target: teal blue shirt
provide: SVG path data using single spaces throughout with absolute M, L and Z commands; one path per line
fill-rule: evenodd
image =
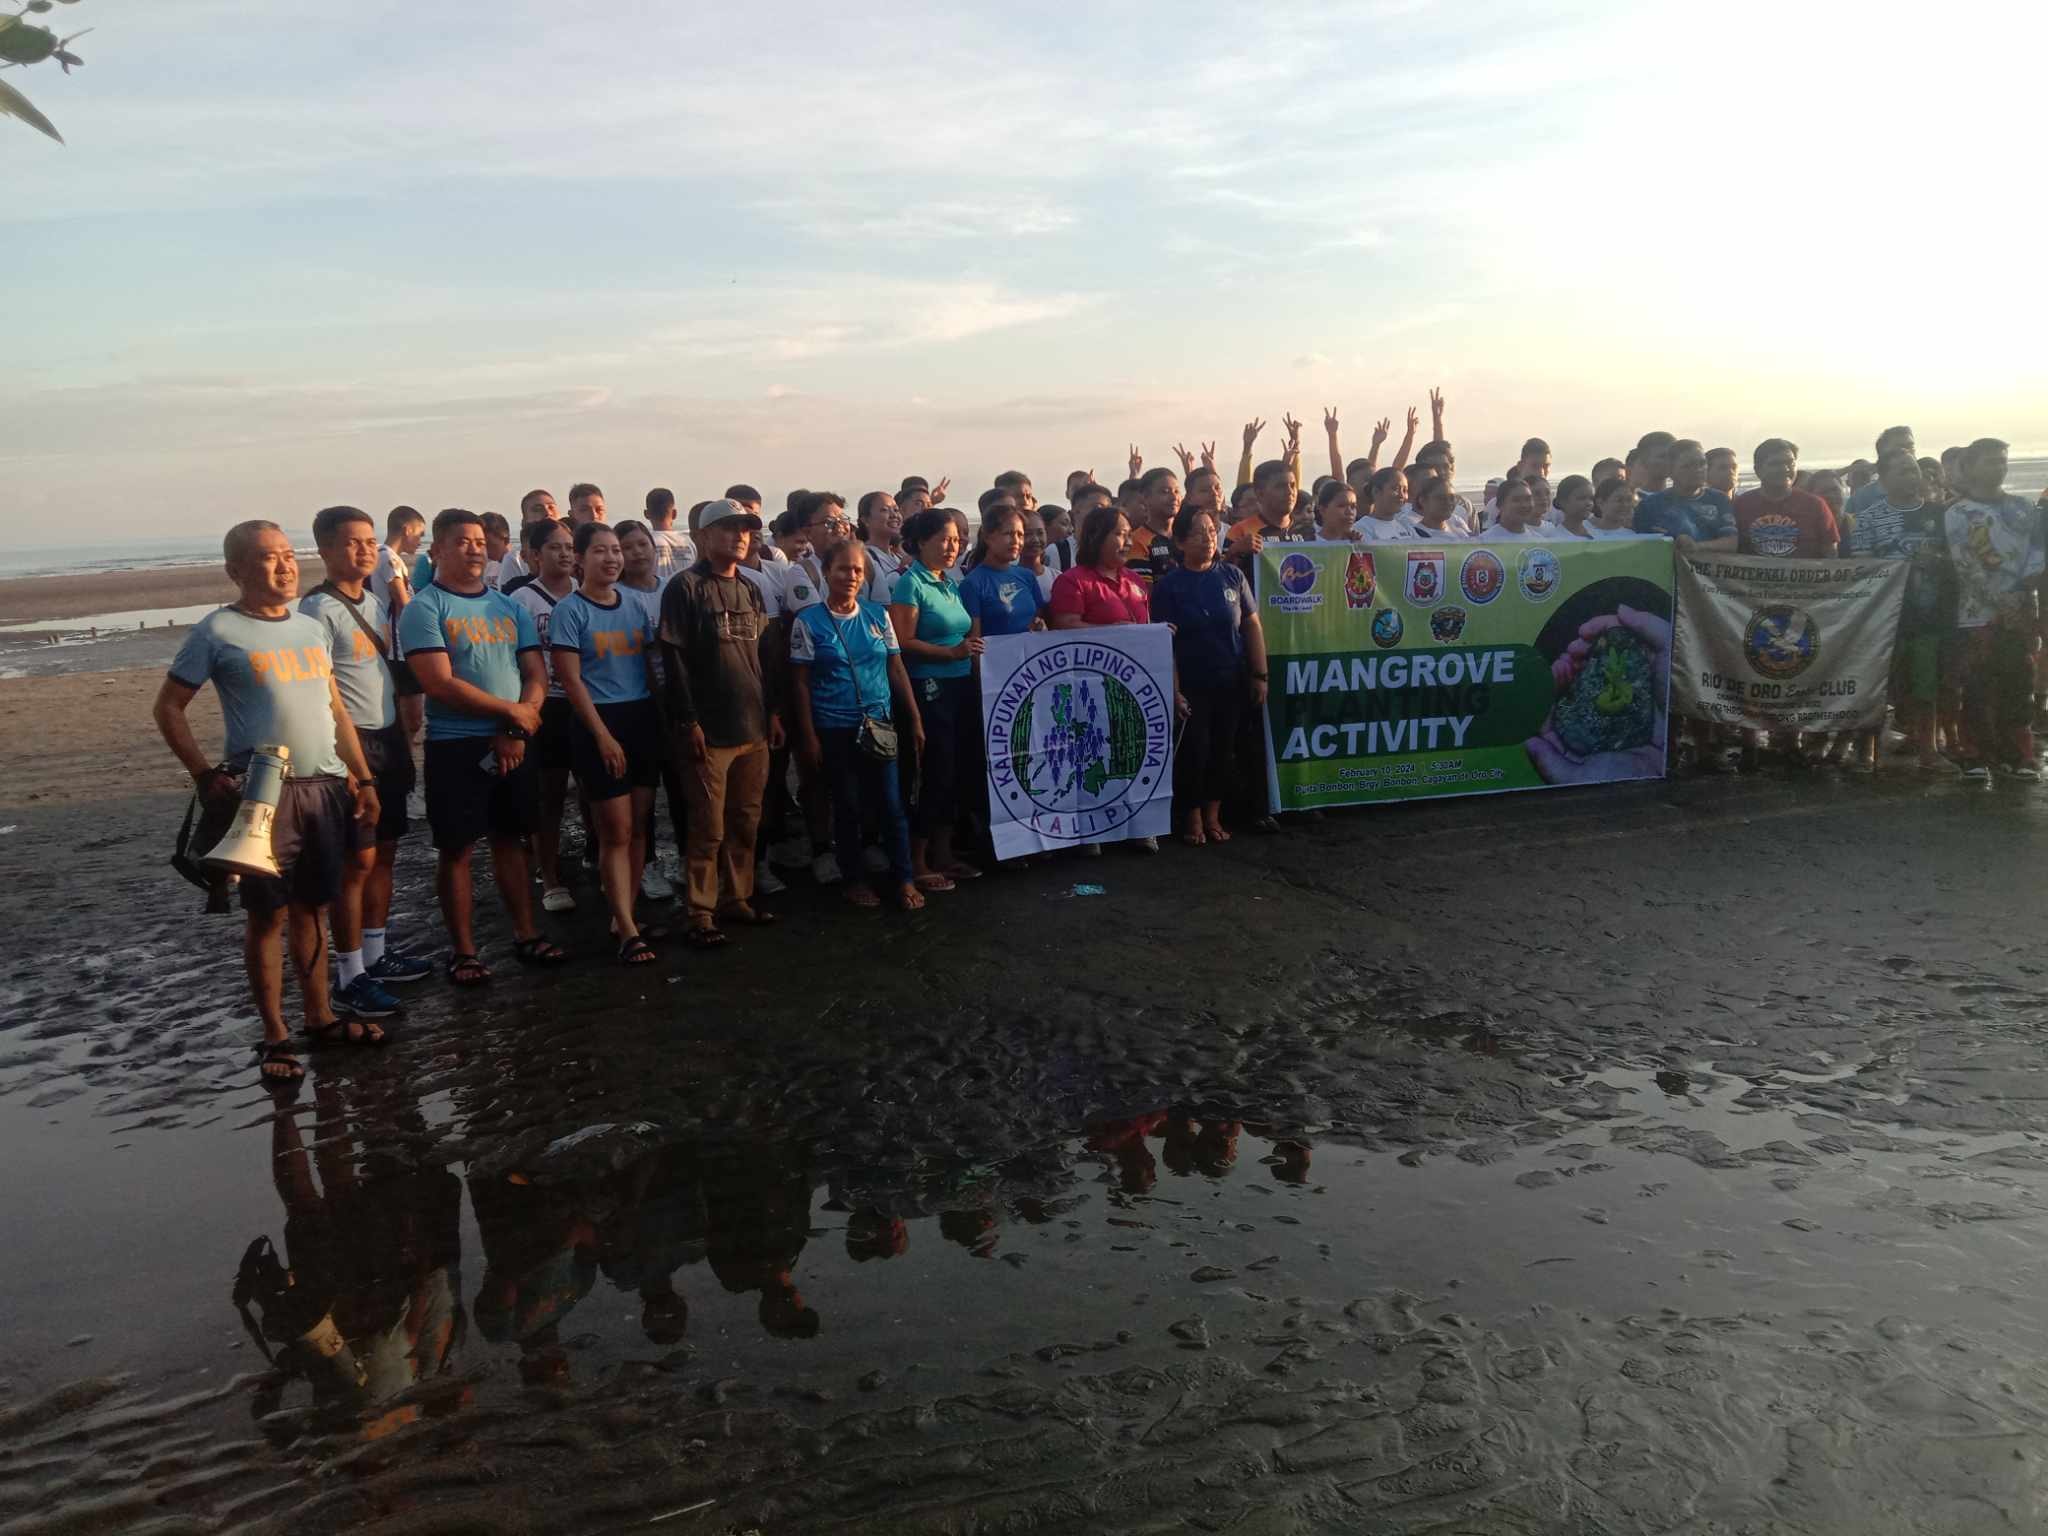
M 317 620 L 295 611 L 275 619 L 255 618 L 231 607 L 219 608 L 191 628 L 169 669 L 171 679 L 196 690 L 210 681 L 216 689 L 225 723 L 225 757 L 230 764 L 241 767 L 255 748 L 282 745 L 288 748 L 291 777 L 344 776 L 346 769 L 338 754 L 332 702 L 331 663 L 328 633 Z
M 532 613 L 494 589 L 486 588 L 474 595 L 456 593 L 436 581 L 421 589 L 403 611 L 399 623 L 400 646 L 405 656 L 434 651 L 446 652 L 454 677 L 498 698 L 515 702 L 521 695 L 520 654 L 541 649 Z M 499 729 L 497 717 L 459 711 L 429 697 L 426 704 L 427 736 L 431 740 L 491 737 Z
M 891 598 L 891 606 L 902 605 L 915 611 L 914 638 L 943 648 L 957 645 L 966 639 L 972 621 L 955 588 L 944 576 L 930 571 L 922 562 L 913 560 L 898 577 Z M 941 661 L 906 654 L 906 670 L 911 678 L 956 678 L 969 676 L 972 670 L 972 658 L 966 657 Z

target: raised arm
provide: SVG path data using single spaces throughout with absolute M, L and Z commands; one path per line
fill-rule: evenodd
M 1390 467 L 1404 470 L 1410 461 L 1419 427 L 1419 410 L 1412 406 L 1407 409 L 1405 434 L 1393 458 L 1390 462 Z
M 1391 430 L 1390 418 L 1381 418 L 1375 425 L 1370 448 L 1366 460 L 1368 478 L 1378 470 L 1380 452 Z
M 1332 477 L 1340 481 L 1345 480 L 1343 459 L 1339 444 L 1339 419 L 1334 407 L 1326 407 L 1324 422 Z
M 1242 453 L 1235 485 L 1241 487 L 1252 482 L 1254 468 L 1254 445 L 1265 424 L 1262 419 L 1255 418 L 1243 426 Z
M 1441 388 L 1431 387 L 1430 398 L 1434 441 L 1446 441 L 1444 426 L 1445 401 Z

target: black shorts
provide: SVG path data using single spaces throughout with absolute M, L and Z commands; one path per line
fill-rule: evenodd
M 408 659 L 391 659 L 390 666 L 397 696 L 401 698 L 420 696 L 424 693 Z
M 540 772 L 568 774 L 574 767 L 574 755 L 571 736 L 573 709 L 565 697 L 548 696 L 543 700 L 540 712 L 540 728 L 529 744 L 528 756 Z
M 410 829 L 406 803 L 417 779 L 409 742 L 402 724 L 394 724 L 383 729 L 357 732 L 379 798 L 380 812 L 376 828 L 376 841 L 381 842 L 396 841 Z
M 246 912 L 268 914 L 290 903 L 314 908 L 333 902 L 340 893 L 343 875 L 368 834 L 354 819 L 354 803 L 344 778 L 330 776 L 285 779 L 271 829 L 271 850 L 280 870 L 279 877 L 243 876 L 239 883 L 241 905 Z
M 616 777 L 607 772 L 594 737 L 578 719 L 571 722 L 574 774 L 587 799 L 597 801 L 620 797 L 635 788 L 653 789 L 659 782 L 662 744 L 659 718 L 652 698 L 627 702 L 595 705 L 601 721 L 626 754 L 626 774 Z
M 483 766 L 494 754 L 492 737 L 472 736 L 428 741 L 425 748 L 425 794 L 427 817 L 435 849 L 449 853 L 466 849 L 481 837 L 516 839 L 530 834 L 538 824 L 537 785 L 531 746 L 517 769 L 503 776 Z

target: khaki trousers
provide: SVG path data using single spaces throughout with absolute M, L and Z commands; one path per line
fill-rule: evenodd
M 707 746 L 703 762 L 681 761 L 688 810 L 687 845 L 685 855 L 687 898 L 690 920 L 698 926 L 713 919 L 717 910 L 752 901 L 755 882 L 755 846 L 769 770 L 769 752 L 765 740 L 734 747 Z

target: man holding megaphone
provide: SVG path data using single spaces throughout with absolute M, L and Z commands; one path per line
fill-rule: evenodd
M 288 772 L 270 822 L 270 849 L 278 875 L 242 875 L 239 892 L 247 918 L 244 959 L 264 1033 L 259 1069 L 267 1082 L 288 1083 L 304 1077 L 283 1021 L 283 955 L 286 938 L 304 1002 L 306 1034 L 315 1042 L 339 1036 L 357 1044 L 383 1044 L 384 1032 L 370 1019 L 338 1020 L 330 1001 L 324 915 L 358 850 L 374 841 L 379 814 L 378 794 L 358 737 L 332 677 L 328 635 L 319 622 L 294 610 L 300 575 L 290 539 L 271 521 L 248 521 L 231 528 L 223 544 L 226 570 L 241 595 L 194 625 L 171 665 L 154 705 L 154 718 L 166 741 L 208 802 L 232 802 L 241 796 L 240 775 L 253 755 L 282 749 Z M 200 687 L 214 684 L 226 725 L 225 762 L 216 766 L 199 748 L 186 712 Z

